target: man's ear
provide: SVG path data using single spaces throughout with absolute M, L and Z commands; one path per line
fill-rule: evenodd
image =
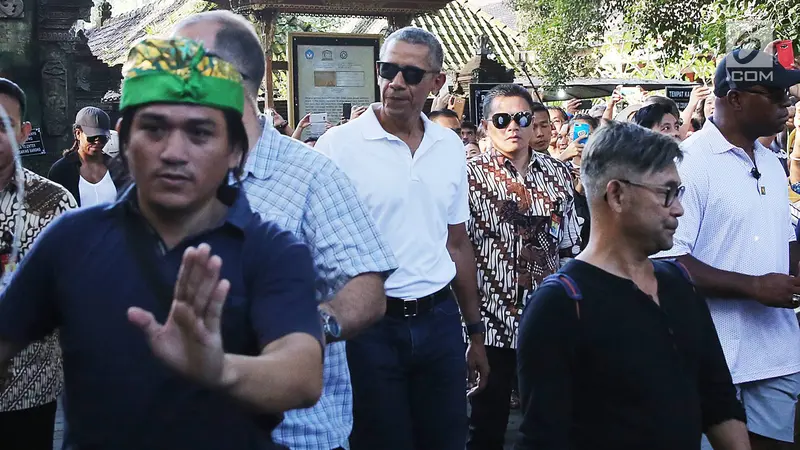
M 32 128 L 32 126 L 30 122 L 23 122 L 20 129 L 20 135 L 18 136 L 19 142 L 20 145 L 26 141 L 31 132 Z
M 118 134 L 119 133 L 121 128 L 122 118 L 121 118 L 119 119 L 118 119 L 116 124 L 115 126 L 115 130 Z

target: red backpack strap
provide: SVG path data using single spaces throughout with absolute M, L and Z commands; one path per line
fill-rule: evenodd
M 572 278 L 565 274 L 561 273 L 556 273 L 549 276 L 544 279 L 541 285 L 550 284 L 558 284 L 564 289 L 568 296 L 570 298 L 575 301 L 576 310 L 578 318 L 580 318 L 580 308 L 579 301 L 582 300 L 582 294 L 578 285 Z

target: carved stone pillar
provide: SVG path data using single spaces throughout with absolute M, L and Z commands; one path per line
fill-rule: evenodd
M 71 142 L 72 136 L 71 126 L 76 112 L 75 97 L 77 70 L 75 62 L 76 44 L 79 38 L 73 27 L 78 19 L 88 20 L 93 0 L 38 0 L 38 41 L 41 82 L 42 126 L 46 148 L 52 149 L 55 154 L 59 148 L 65 148 Z
M 388 16 L 387 15 L 388 26 L 387 31 L 387 35 L 397 30 L 410 25 L 414 17 L 410 14 L 393 14 Z
M 272 46 L 275 33 L 278 12 L 276 10 L 262 9 L 254 9 L 247 7 L 234 7 L 233 11 L 246 17 L 253 23 L 260 40 L 265 53 L 265 79 L 262 80 L 265 94 L 265 107 L 274 108 L 274 92 L 272 68 Z
M 0 0 L 0 18 L 24 18 L 24 4 L 23 0 Z

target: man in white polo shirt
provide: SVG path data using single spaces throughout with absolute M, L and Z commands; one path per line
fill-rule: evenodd
M 346 344 L 353 390 L 354 426 L 350 441 L 352 450 L 411 450 L 415 449 L 464 450 L 467 429 L 465 392 L 467 370 L 461 327 L 462 315 L 470 338 L 466 356 L 471 380 L 480 382 L 475 390 L 483 388 L 489 373 L 483 341 L 484 328 L 479 310 L 474 253 L 464 225 L 469 218 L 467 173 L 463 145 L 455 133 L 428 120 L 421 112 L 429 92 L 438 92 L 444 83 L 442 46 L 435 36 L 421 29 L 408 27 L 394 32 L 384 42 L 377 65 L 382 102 L 373 105 L 357 119 L 328 131 L 317 143 L 316 149 L 330 157 L 351 179 L 397 259 L 400 267 L 386 280 L 387 310 L 385 319 Z
M 800 72 L 786 70 L 768 55 L 736 50 L 721 61 L 715 75 L 716 111 L 702 129 L 681 144 L 686 156 L 678 169 L 686 190 L 682 203 L 685 210 L 675 234 L 673 248 L 656 257 L 677 257 L 690 271 L 697 287 L 707 295 L 709 305 L 733 380 L 747 414 L 747 423 L 753 450 L 783 448 L 794 440 L 795 405 L 800 388 L 800 330 L 792 307 L 799 306 L 800 280 L 788 274 L 796 274 L 798 253 L 789 215 L 787 179 L 784 171 L 774 154 L 757 141 L 758 137 L 775 134 L 787 120 L 788 87 L 800 82 Z

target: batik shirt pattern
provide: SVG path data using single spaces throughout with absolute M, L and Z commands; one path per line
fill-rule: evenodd
M 495 152 L 487 152 L 468 161 L 469 199 L 471 216 L 468 222 L 468 233 L 474 247 L 482 316 L 486 329 L 485 345 L 503 348 L 516 348 L 518 323 L 525 300 L 546 276 L 556 272 L 565 259 L 576 256 L 579 251 L 579 226 L 573 203 L 573 186 L 570 173 L 566 165 L 546 155 L 533 152 L 527 172 L 524 176 L 517 171 L 510 160 Z
M 25 169 L 24 173 L 25 179 L 24 201 L 22 205 L 17 201 L 16 184 L 12 181 L 7 188 L 0 193 L 0 258 L 4 266 L 10 256 L 18 210 L 22 209 L 23 225 L 19 257 L 23 258 L 41 231 L 63 212 L 77 207 L 75 199 L 65 188 Z M 32 343 L 13 359 L 9 369 L 11 375 L 0 395 L 0 411 L 20 410 L 39 406 L 55 401 L 63 387 L 62 364 L 61 353 L 56 335 L 50 335 L 43 340 Z

